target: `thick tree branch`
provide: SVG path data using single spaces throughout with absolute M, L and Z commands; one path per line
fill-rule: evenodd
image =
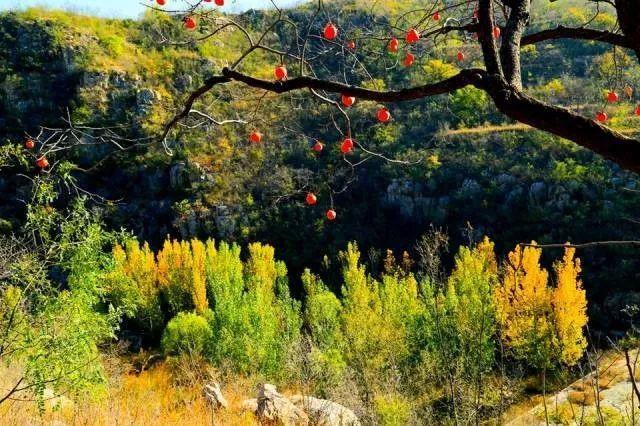
M 488 92 L 498 109 L 510 118 L 567 139 L 608 159 L 631 171 L 640 173 L 640 141 L 625 136 L 593 120 L 579 115 L 565 108 L 544 103 L 531 97 L 520 91 L 514 89 L 505 80 L 495 76 L 488 76 L 476 86 Z
M 492 0 L 479 0 L 478 12 L 479 16 L 478 37 L 481 47 L 486 68 L 490 74 L 502 76 L 503 74 L 498 53 L 496 42 L 494 35 L 494 25 L 495 27 L 492 8 Z
M 303 89 L 310 89 L 321 90 L 334 93 L 342 93 L 357 97 L 361 99 L 382 102 L 393 102 L 414 100 L 441 94 L 448 93 L 472 84 L 479 80 L 486 71 L 479 69 L 470 69 L 464 70 L 452 77 L 436 83 L 393 91 L 378 91 L 317 78 L 304 76 L 294 78 L 281 82 L 271 81 L 255 78 L 237 71 L 226 68 L 222 70 L 222 75 L 230 81 L 238 81 L 252 87 L 266 90 L 277 93 L 283 93 Z
M 520 49 L 522 36 L 528 24 L 530 16 L 530 0 L 513 0 L 510 5 L 511 8 L 507 22 L 503 32 L 503 38 L 500 50 L 500 57 L 506 81 L 520 91 L 522 89 L 520 56 Z
M 584 28 L 574 28 L 562 26 L 557 27 L 524 36 L 521 41 L 521 46 L 534 44 L 550 40 L 563 39 L 590 40 L 603 42 L 626 48 L 634 48 L 629 39 L 623 35 L 607 31 Z
M 165 129 L 163 140 L 175 124 L 189 114 L 195 101 L 218 84 L 236 81 L 252 87 L 278 93 L 282 93 L 304 89 L 322 90 L 327 92 L 348 94 L 366 100 L 381 102 L 395 102 L 415 100 L 452 92 L 465 86 L 472 85 L 487 92 L 491 97 L 499 110 L 509 117 L 538 129 L 549 132 L 574 142 L 612 161 L 629 170 L 640 173 L 640 141 L 625 136 L 592 120 L 579 115 L 565 108 L 547 104 L 535 99 L 516 89 L 500 75 L 492 75 L 481 69 L 467 69 L 448 79 L 436 83 L 393 91 L 378 91 L 317 78 L 303 76 L 280 82 L 259 79 L 225 67 L 221 76 L 212 77 L 200 88 L 190 95 L 184 109 L 172 119 Z
M 189 95 L 182 110 L 171 119 L 165 127 L 160 139 L 164 144 L 169 133 L 181 120 L 187 117 L 192 110 L 195 101 L 211 90 L 217 85 L 235 81 L 244 83 L 248 86 L 277 93 L 283 93 L 303 89 L 321 90 L 334 93 L 342 93 L 357 97 L 361 99 L 382 102 L 393 102 L 414 100 L 455 91 L 466 86 L 475 84 L 486 71 L 479 69 L 467 69 L 450 78 L 431 84 L 393 91 L 378 91 L 327 80 L 323 80 L 307 76 L 296 77 L 282 82 L 259 79 L 229 68 L 223 68 L 221 76 L 215 76 L 208 79 L 205 84 Z

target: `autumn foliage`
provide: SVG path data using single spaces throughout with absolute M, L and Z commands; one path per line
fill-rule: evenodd
M 518 245 L 508 256 L 508 260 L 505 265 L 501 285 L 497 287 L 494 294 L 498 321 L 502 338 L 506 346 L 511 349 L 516 358 L 526 360 L 539 368 L 549 368 L 555 360 L 570 366 L 576 364 L 583 355 L 586 345 L 583 329 L 587 322 L 586 307 L 586 295 L 578 276 L 580 269 L 579 259 L 574 259 L 575 249 L 566 247 L 563 259 L 554 265 L 556 285 L 550 287 L 548 271 L 540 265 L 541 249 L 535 246 L 535 242 L 528 246 Z

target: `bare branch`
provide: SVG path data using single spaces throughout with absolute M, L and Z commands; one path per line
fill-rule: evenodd
M 586 40 L 603 42 L 626 48 L 633 48 L 632 43 L 624 35 L 607 31 L 584 28 L 574 28 L 562 26 L 556 28 L 545 30 L 522 37 L 521 46 L 529 45 L 551 40 L 564 39 Z
M 587 248 L 603 246 L 640 246 L 640 241 L 634 240 L 613 240 L 609 241 L 600 241 L 581 243 L 577 244 L 565 243 L 539 244 L 523 243 L 518 244 L 523 247 L 553 248 Z

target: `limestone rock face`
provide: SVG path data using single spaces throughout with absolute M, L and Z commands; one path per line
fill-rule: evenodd
M 224 408 L 228 408 L 228 403 L 223 395 L 219 384 L 215 382 L 210 384 L 206 384 L 204 387 L 204 395 L 207 400 L 215 409 Z
M 361 424 L 359 420 L 353 411 L 335 402 L 329 400 L 321 399 L 309 396 L 295 395 L 289 399 L 297 406 L 306 412 L 310 420 L 311 424 L 319 426 L 360 426 Z
M 303 410 L 292 403 L 289 399 L 278 393 L 275 386 L 270 384 L 264 384 L 260 389 L 258 393 L 256 415 L 262 425 L 285 426 L 296 426 L 303 425 L 305 426 L 309 424 L 309 419 Z
M 138 113 L 141 115 L 147 114 L 151 109 L 154 103 L 156 103 L 160 98 L 159 94 L 155 91 L 149 88 L 143 88 L 138 90 L 136 94 L 136 103 Z
M 247 399 L 242 402 L 241 407 L 242 410 L 251 412 L 255 414 L 257 412 L 258 404 L 256 397 L 251 399 Z

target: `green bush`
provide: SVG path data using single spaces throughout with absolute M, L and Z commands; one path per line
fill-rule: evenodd
M 377 396 L 374 401 L 376 414 L 378 419 L 378 424 L 385 426 L 403 426 L 409 424 L 411 416 L 411 404 L 404 397 L 397 395 Z
M 309 330 L 313 340 L 314 345 L 322 350 L 331 348 L 338 349 L 343 349 L 343 339 L 341 325 L 341 319 L 342 305 L 338 297 L 325 286 L 320 279 L 314 276 L 309 270 L 305 270 L 302 280 L 306 293 L 306 299 L 304 316 L 306 326 Z
M 181 312 L 168 323 L 163 334 L 161 344 L 166 355 L 182 355 L 197 356 L 205 354 L 213 338 L 213 332 L 206 319 L 194 313 Z
M 25 228 L 34 238 L 30 245 L 23 245 L 21 240 L 7 238 L 0 241 L 0 253 L 12 253 L 2 259 L 4 272 L 0 278 L 0 338 L 0 366 L 21 371 L 22 376 L 19 382 L 7 384 L 31 394 L 43 408 L 45 388 L 71 395 L 96 393 L 106 381 L 100 359 L 99 346 L 113 339 L 118 319 L 117 312 L 110 311 L 105 313 L 101 304 L 102 278 L 109 264 L 109 257 L 104 249 L 113 236 L 104 231 L 96 217 L 87 210 L 82 198 L 76 200 L 66 209 L 55 210 L 49 203 L 57 198 L 53 189 L 56 176 L 52 175 L 33 185 L 34 202 L 28 206 L 28 215 Z
M 274 261 L 274 248 L 256 243 L 249 246 L 249 260 L 243 265 L 241 260 L 239 247 L 221 243 L 217 249 L 212 241 L 206 247 L 207 256 L 206 261 L 207 289 L 215 315 L 212 320 L 211 325 L 215 333 L 212 358 L 219 364 L 228 363 L 235 369 L 245 373 L 260 372 L 273 377 L 284 374 L 284 365 L 290 351 L 298 342 L 301 324 L 299 304 L 290 297 L 286 280 L 286 268 L 283 263 Z

